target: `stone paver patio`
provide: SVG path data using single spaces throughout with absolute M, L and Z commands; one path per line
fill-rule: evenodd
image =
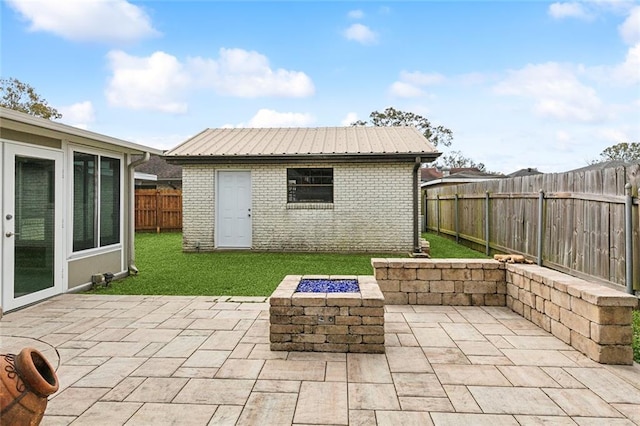
M 42 425 L 254 425 L 321 424 L 344 425 L 531 425 L 550 424 L 573 425 L 640 425 L 640 366 L 605 366 L 596 363 L 505 307 L 385 306 L 386 354 L 275 352 L 269 350 L 268 305 L 265 298 L 227 297 L 115 296 L 67 294 L 4 316 L 0 321 L 0 351 L 6 354 L 30 345 L 41 350 L 57 371 L 61 389 L 51 398 Z

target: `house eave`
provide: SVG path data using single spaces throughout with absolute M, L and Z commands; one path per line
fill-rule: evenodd
M 310 154 L 310 153 L 291 155 L 233 155 L 211 156 L 202 155 L 196 156 L 162 156 L 168 163 L 181 165 L 190 164 L 222 164 L 258 163 L 262 164 L 314 162 L 317 163 L 353 163 L 408 162 L 414 163 L 418 157 L 422 163 L 431 162 L 442 154 L 439 152 L 419 152 L 417 153 L 360 153 L 338 154 Z
M 97 143 L 111 146 L 120 151 L 134 154 L 147 153 L 159 155 L 165 151 L 97 133 L 49 120 L 0 107 L 0 128 L 4 128 L 20 132 L 24 132 L 46 137 L 69 141 L 75 143 L 85 144 L 89 142 Z

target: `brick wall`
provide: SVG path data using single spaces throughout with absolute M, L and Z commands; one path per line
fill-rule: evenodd
M 335 164 L 321 165 L 308 163 L 282 165 L 244 165 L 222 166 L 188 165 L 183 168 L 183 249 L 187 251 L 202 250 L 211 250 L 215 248 L 215 170 L 250 170 L 252 182 L 252 249 L 262 250 L 317 251 L 362 251 L 407 252 L 412 250 L 413 240 L 412 198 L 412 164 L 373 163 L 369 164 Z M 334 167 L 334 204 L 287 204 L 287 167 Z
M 215 216 L 214 205 L 215 188 L 214 181 L 214 169 L 210 166 L 183 166 L 183 250 L 192 251 L 200 250 L 205 251 L 214 249 L 214 220 Z

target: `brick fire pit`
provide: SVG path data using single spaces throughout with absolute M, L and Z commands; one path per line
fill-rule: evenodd
M 270 297 L 270 334 L 271 350 L 285 351 L 384 353 L 384 297 L 374 277 L 370 276 L 298 276 L 290 275 L 285 277 Z M 357 279 L 360 291 L 343 293 L 297 292 L 298 285 L 301 279 L 320 279 L 324 280 Z

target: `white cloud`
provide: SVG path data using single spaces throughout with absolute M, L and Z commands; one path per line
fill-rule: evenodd
M 364 16 L 364 12 L 361 10 L 352 10 L 347 13 L 348 17 L 352 19 L 362 19 Z
M 312 80 L 303 72 L 280 69 L 275 70 L 271 69 L 267 58 L 257 52 L 222 48 L 218 59 L 200 58 L 189 58 L 184 63 L 174 56 L 159 50 L 146 57 L 137 57 L 121 51 L 111 51 L 107 56 L 112 73 L 105 93 L 110 105 L 134 109 L 154 110 L 171 113 L 183 113 L 187 111 L 187 103 L 183 100 L 189 90 L 200 89 L 211 89 L 221 95 L 249 98 L 266 96 L 289 97 L 303 97 L 312 95 L 315 90 Z
M 576 2 L 557 2 L 550 5 L 548 9 L 548 14 L 556 19 L 575 18 L 585 20 L 590 20 L 594 17 L 586 9 L 583 4 Z
M 181 95 L 189 83 L 189 77 L 183 66 L 177 58 L 159 50 L 148 57 L 137 57 L 129 55 L 121 51 L 111 51 L 108 55 L 109 65 L 113 73 L 106 90 L 107 99 L 111 105 L 133 109 L 142 109 L 173 113 L 184 113 L 187 109 L 187 104 L 181 100 Z
M 344 31 L 344 36 L 349 40 L 355 41 L 364 44 L 374 44 L 377 40 L 377 36 L 370 28 L 365 25 L 359 23 L 355 23 L 348 28 Z
M 219 94 L 247 98 L 267 96 L 288 97 L 306 97 L 314 94 L 315 88 L 311 79 L 304 72 L 281 69 L 273 70 L 270 66 L 268 58 L 260 53 L 236 48 L 232 49 L 221 48 L 218 60 L 199 57 L 188 59 L 188 67 L 198 86 L 212 88 Z
M 601 84 L 605 86 L 610 86 L 627 87 L 637 85 L 640 81 L 640 41 L 635 45 L 628 48 L 624 61 L 613 65 L 603 65 L 588 67 L 584 67 L 584 71 L 585 75 Z
M 629 15 L 626 19 L 618 28 L 620 35 L 625 42 L 632 45 L 640 42 L 640 6 L 635 6 L 637 7 L 632 8 Z
M 279 112 L 268 109 L 260 109 L 250 120 L 247 127 L 263 127 L 261 128 L 270 127 L 307 127 L 315 121 L 314 117 L 312 115 L 303 113 L 283 112 Z
M 153 27 L 150 18 L 143 9 L 124 0 L 66 0 L 62 1 L 40 0 L 7 0 L 10 6 L 18 12 L 26 20 L 30 23 L 29 30 L 50 32 L 69 40 L 78 41 L 96 41 L 110 43 L 130 42 L 160 34 Z
M 628 51 L 624 62 L 614 67 L 612 76 L 610 75 L 615 81 L 624 86 L 633 85 L 640 82 L 640 41 L 635 46 L 631 47 Z
M 389 90 L 389 94 L 396 97 L 403 98 L 407 98 L 420 97 L 426 94 L 423 90 L 416 86 L 409 83 L 400 81 L 396 81 L 390 86 Z
M 429 73 L 401 71 L 399 81 L 393 82 L 389 89 L 389 95 L 402 98 L 409 98 L 425 96 L 427 94 L 421 87 L 440 84 L 446 80 L 444 76 L 438 73 Z
M 357 113 L 353 112 L 349 112 L 341 122 L 342 127 L 343 126 L 349 126 L 353 123 L 357 121 L 358 121 L 358 117 Z
M 78 128 L 84 129 L 88 129 L 90 124 L 95 121 L 95 112 L 92 103 L 89 101 L 85 101 L 66 106 L 60 107 L 59 111 L 63 116 L 61 121 Z
M 595 122 L 602 118 L 602 104 L 594 89 L 581 83 L 571 68 L 557 63 L 550 62 L 544 64 L 528 65 L 519 70 L 509 71 L 507 77 L 493 88 L 496 94 L 502 95 L 519 96 L 535 100 L 534 113 L 544 117 L 552 117 L 560 120 L 586 122 Z

